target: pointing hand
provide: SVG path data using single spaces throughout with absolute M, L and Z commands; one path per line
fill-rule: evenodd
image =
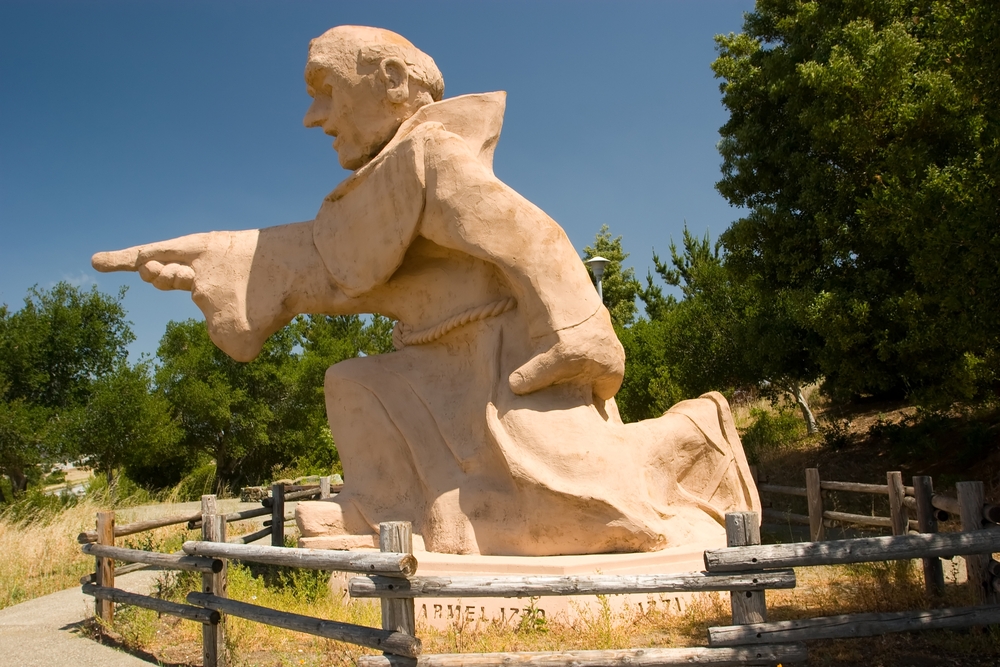
M 204 256 L 228 250 L 232 235 L 228 231 L 190 235 L 156 243 L 136 246 L 122 250 L 96 253 L 92 258 L 92 266 L 99 272 L 128 271 L 137 271 L 143 280 L 162 290 L 192 290 L 196 273 L 194 263 Z

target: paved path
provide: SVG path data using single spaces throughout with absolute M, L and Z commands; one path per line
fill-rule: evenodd
M 84 619 L 93 615 L 94 599 L 83 594 L 79 588 L 72 588 L 28 601 L 0 611 L 0 667 L 147 667 L 156 660 L 147 661 L 108 646 L 102 645 L 80 634 L 80 627 Z M 116 587 L 133 592 L 146 593 L 159 572 L 153 571 L 139 571 L 116 578 Z
M 94 599 L 83 594 L 80 588 L 76 587 L 31 600 L 0 610 L 0 667 L 147 667 L 158 662 L 151 655 L 145 660 L 82 636 L 80 628 L 84 620 L 93 615 Z M 198 511 L 200 502 L 160 505 L 129 509 L 130 521 Z M 127 591 L 148 594 L 154 581 L 161 572 L 153 570 L 144 570 L 116 577 L 115 586 Z M 241 503 L 237 500 L 223 500 L 219 502 L 221 511 L 228 512 L 260 507 L 260 503 Z M 296 504 L 288 503 L 285 511 L 290 511 Z

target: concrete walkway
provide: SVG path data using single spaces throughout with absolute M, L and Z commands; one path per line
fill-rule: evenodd
M 85 619 L 94 615 L 94 599 L 83 594 L 80 588 L 76 587 L 31 600 L 0 610 L 0 667 L 147 667 L 151 664 L 158 664 L 154 657 L 140 658 L 82 636 L 80 629 Z M 129 508 L 129 520 L 132 521 L 198 511 L 200 502 Z M 148 595 L 155 580 L 162 572 L 154 570 L 144 570 L 115 577 L 115 588 Z M 237 499 L 219 500 L 220 511 L 229 512 L 260 507 L 260 503 L 240 503 Z M 294 510 L 295 503 L 287 503 L 286 512 Z M 252 530 L 268 517 L 260 517 Z
M 94 598 L 83 594 L 80 588 L 72 588 L 28 601 L 0 611 L 0 667 L 51 667 L 59 665 L 66 667 L 144 667 L 157 662 L 153 659 L 144 660 L 81 635 L 80 627 L 86 618 L 94 614 Z M 153 582 L 160 572 L 153 571 L 139 571 L 116 578 L 116 587 L 133 592 L 147 594 Z

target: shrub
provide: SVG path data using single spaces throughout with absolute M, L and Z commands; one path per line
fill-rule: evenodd
M 762 408 L 752 408 L 750 412 L 751 424 L 742 431 L 741 438 L 748 458 L 751 463 L 758 463 L 770 454 L 781 450 L 789 446 L 805 434 L 805 426 L 801 419 L 790 410 L 782 409 L 775 411 Z

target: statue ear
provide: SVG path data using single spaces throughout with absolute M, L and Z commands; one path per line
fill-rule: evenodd
M 407 101 L 409 97 L 408 82 L 408 69 L 404 61 L 395 57 L 382 59 L 379 65 L 379 73 L 386 86 L 386 93 L 390 102 L 397 104 Z

